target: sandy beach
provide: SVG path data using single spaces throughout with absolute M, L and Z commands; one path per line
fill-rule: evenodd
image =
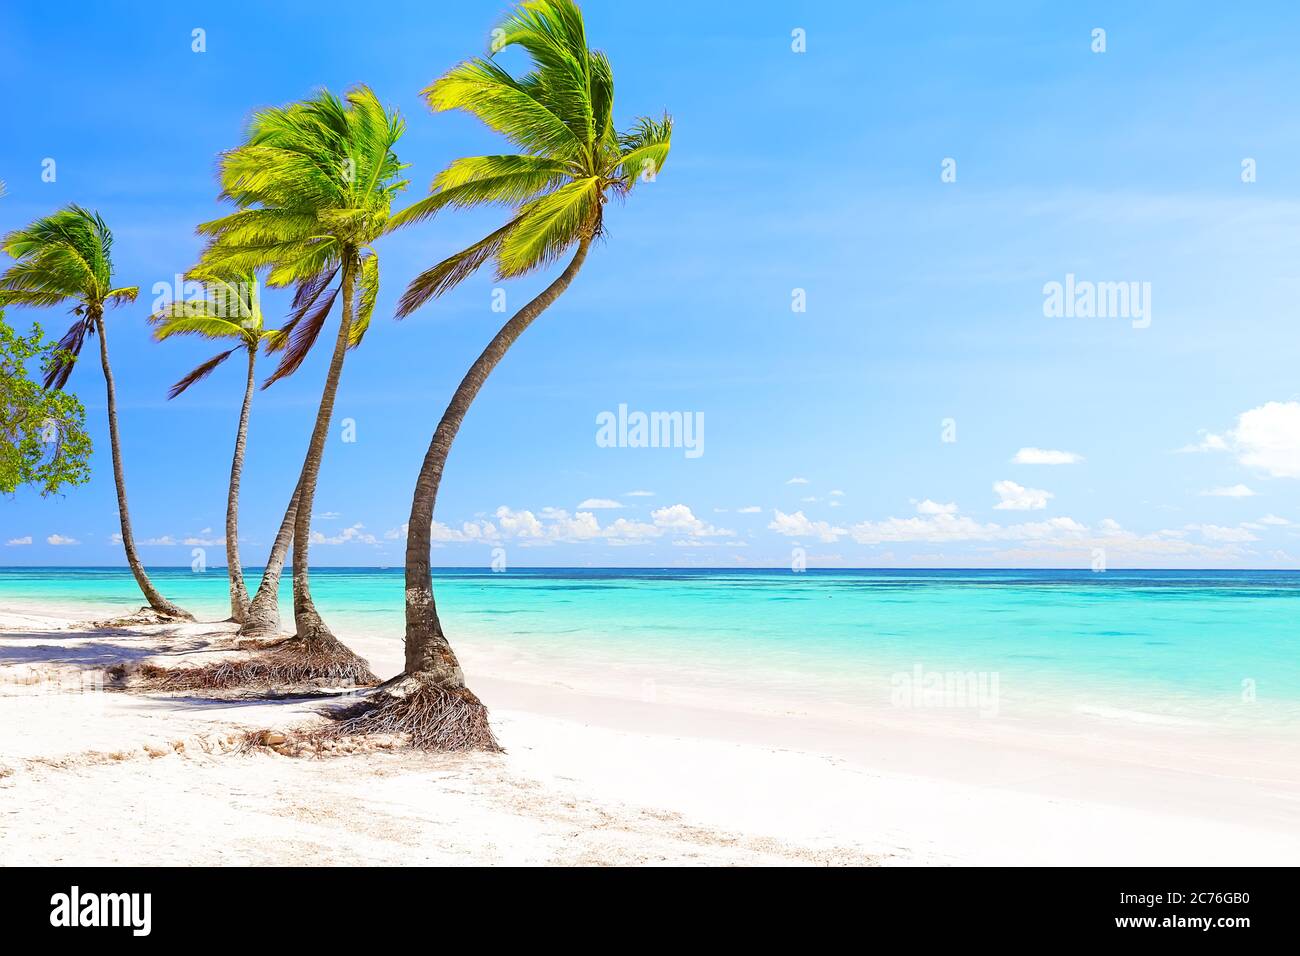
M 756 864 L 795 865 L 1044 864 L 1260 864 L 1293 862 L 1300 854 L 1300 772 L 1294 743 L 1216 738 L 1202 732 L 1082 716 L 1076 724 L 1031 729 L 910 713 L 870 714 L 854 722 L 805 712 L 765 713 L 745 701 L 712 700 L 713 707 L 640 699 L 617 684 L 601 695 L 530 675 L 521 681 L 491 671 L 509 655 L 468 656 L 469 680 L 490 707 L 505 754 L 441 755 L 375 749 L 323 758 L 241 746 L 247 730 L 289 731 L 319 721 L 320 700 L 232 701 L 99 690 L 109 666 L 148 661 L 166 666 L 205 659 L 234 626 L 220 623 L 94 627 L 97 608 L 0 609 L 0 862 L 7 864 Z M 400 644 L 343 634 L 383 675 L 399 670 Z

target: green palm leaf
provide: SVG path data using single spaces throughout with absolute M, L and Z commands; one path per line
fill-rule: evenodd
M 599 236 L 608 194 L 625 195 L 639 182 L 652 180 L 663 168 L 671 147 L 672 118 L 640 118 L 621 136 L 613 126 L 614 88 L 611 66 L 605 54 L 588 48 L 582 13 L 574 0 L 525 0 L 496 31 L 493 53 L 513 45 L 527 54 L 532 68 L 517 79 L 492 59 L 475 58 L 455 66 L 422 92 L 433 111 L 459 109 L 475 116 L 519 147 L 522 154 L 456 159 L 435 178 L 430 195 L 397 214 L 390 222 L 393 226 L 423 221 L 447 206 L 469 207 L 494 202 L 512 207 L 510 222 L 491 235 L 429 268 L 412 280 L 399 302 L 398 317 L 405 316 L 435 296 L 442 295 L 494 258 L 499 279 L 520 276 L 553 262 L 584 238 Z

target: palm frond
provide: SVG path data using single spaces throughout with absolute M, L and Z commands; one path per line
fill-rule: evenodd
M 543 157 L 515 154 L 463 158 L 453 161 L 433 180 L 432 195 L 413 204 L 390 219 L 389 231 L 429 218 L 446 206 L 466 208 L 488 203 L 517 205 L 565 182 L 573 173 L 572 168 L 564 163 Z
M 207 377 L 212 371 L 226 360 L 230 355 L 239 350 L 242 346 L 237 346 L 219 354 L 198 366 L 185 376 L 170 387 L 168 391 L 168 399 L 174 399 L 195 383 Z
M 139 291 L 134 287 L 115 288 L 113 284 L 112 234 L 99 214 L 73 204 L 7 234 L 0 242 L 0 248 L 16 261 L 0 275 L 0 307 L 10 304 L 45 307 L 73 301 L 88 312 L 100 312 L 105 306 L 133 300 Z
M 471 246 L 445 259 L 416 277 L 410 282 L 400 300 L 396 314 L 398 318 L 406 317 L 432 298 L 442 295 L 466 279 L 499 251 L 502 243 L 511 230 L 517 226 L 519 220 L 515 219 Z
M 46 366 L 43 385 L 47 388 L 64 389 L 83 347 L 86 336 L 93 333 L 93 321 L 87 316 L 79 316 L 56 345 L 51 357 Z
M 656 175 L 662 168 L 670 151 L 673 120 L 666 112 L 660 120 L 644 117 L 639 118 L 629 132 L 619 137 L 620 154 L 617 169 L 615 174 L 623 191 L 629 191 L 638 180 Z
M 379 266 L 377 254 L 371 253 L 362 260 L 357 281 L 359 295 L 357 301 L 356 312 L 349 330 L 349 348 L 356 348 L 361 342 L 370 326 L 379 293 Z
M 340 290 L 337 285 L 326 294 L 314 300 L 314 308 L 287 324 L 268 346 L 268 351 L 283 351 L 280 361 L 273 373 L 263 383 L 261 388 L 265 389 L 281 379 L 297 371 L 315 343 Z
M 584 144 L 562 118 L 537 99 L 505 70 L 489 60 L 473 59 L 455 66 L 423 91 L 427 104 L 436 112 L 459 108 L 473 115 L 527 152 L 563 159 L 577 159 L 582 156 Z
M 553 261 L 582 236 L 584 228 L 588 228 L 599 207 L 599 180 L 593 177 L 572 181 L 556 191 L 530 203 L 521 210 L 516 226 L 504 239 L 497 254 L 498 278 L 519 276 Z

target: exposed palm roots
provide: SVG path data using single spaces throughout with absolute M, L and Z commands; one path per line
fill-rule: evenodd
M 336 640 L 319 641 L 290 638 L 253 652 L 247 659 L 218 661 L 195 667 L 167 668 L 146 664 L 139 667 L 139 687 L 151 690 L 178 691 L 243 689 L 264 690 L 275 688 L 308 686 L 313 688 L 368 687 L 380 683 L 366 661 Z
M 463 687 L 450 688 L 426 677 L 406 676 L 382 688 L 365 700 L 329 714 L 335 722 L 319 732 L 325 739 L 364 735 L 404 737 L 413 748 L 432 751 L 455 752 L 476 750 L 499 752 L 501 748 L 490 726 L 487 709 L 471 691 Z

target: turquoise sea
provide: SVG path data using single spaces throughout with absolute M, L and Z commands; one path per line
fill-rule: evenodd
M 836 570 L 523 569 L 494 574 L 483 569 L 438 569 L 435 580 L 440 613 L 456 647 L 490 650 L 509 676 L 511 661 L 528 674 L 616 674 L 669 687 L 684 681 L 847 710 L 896 704 L 898 689 L 921 675 L 977 674 L 996 679 L 999 715 L 1012 717 L 1026 708 L 1069 713 L 1113 712 L 1137 719 L 1240 729 L 1300 729 L 1300 572 L 1242 571 Z M 314 596 L 336 633 L 402 639 L 402 569 L 322 568 L 312 570 Z M 59 608 L 86 602 L 132 610 L 143 603 L 127 570 L 116 568 L 0 568 L 0 603 Z M 203 618 L 226 617 L 226 580 L 220 568 L 197 574 L 186 568 L 151 571 L 162 591 Z

